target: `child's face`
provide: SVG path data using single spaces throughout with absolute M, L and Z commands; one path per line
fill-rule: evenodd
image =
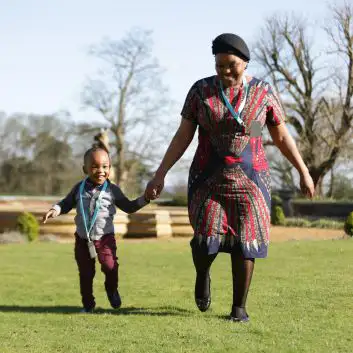
M 101 185 L 108 179 L 110 172 L 110 160 L 108 154 L 104 151 L 95 151 L 91 153 L 89 158 L 84 166 L 84 171 L 88 176 L 92 182 L 96 184 Z

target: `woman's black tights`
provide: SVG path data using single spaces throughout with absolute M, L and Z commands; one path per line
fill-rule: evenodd
M 255 262 L 253 258 L 244 258 L 240 245 L 231 254 L 233 284 L 233 295 L 232 316 L 240 317 L 247 314 L 245 309 L 247 297 L 252 277 Z M 200 251 L 193 249 L 192 254 L 196 271 L 195 294 L 195 298 L 201 299 L 210 297 L 210 268 L 218 253 L 210 255 L 206 254 L 201 254 Z

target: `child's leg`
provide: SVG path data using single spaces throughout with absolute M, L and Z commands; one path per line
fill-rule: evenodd
M 101 265 L 101 270 L 105 275 L 105 288 L 109 299 L 113 307 L 119 307 L 121 303 L 120 298 L 115 298 L 118 293 L 118 266 L 116 251 L 116 243 L 114 235 L 104 235 L 100 240 L 95 242 L 96 247 L 99 261 Z
M 91 259 L 88 248 L 87 241 L 80 238 L 76 235 L 75 248 L 75 258 L 78 266 L 80 283 L 80 290 L 82 299 L 82 303 L 85 309 L 90 310 L 94 308 L 96 303 L 93 294 L 93 281 L 95 274 L 95 259 Z

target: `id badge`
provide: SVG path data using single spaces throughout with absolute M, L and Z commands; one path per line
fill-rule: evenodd
M 250 137 L 260 137 L 262 132 L 262 127 L 260 122 L 258 121 L 252 121 L 250 131 Z
M 94 243 L 91 241 L 89 242 L 88 243 L 88 247 L 90 255 L 91 258 L 93 259 L 97 257 L 97 255 Z

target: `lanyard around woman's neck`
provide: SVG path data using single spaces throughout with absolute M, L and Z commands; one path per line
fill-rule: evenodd
M 87 237 L 87 240 L 90 241 L 90 233 L 96 221 L 100 207 L 101 200 L 104 193 L 107 187 L 108 183 L 109 182 L 105 181 L 100 192 L 97 200 L 95 205 L 95 209 L 89 225 L 86 218 L 86 214 L 84 209 L 83 200 L 84 187 L 86 182 L 87 178 L 86 178 L 81 182 L 79 190 L 80 198 L 80 208 Z
M 244 122 L 241 118 L 240 115 L 245 105 L 247 97 L 248 86 L 247 81 L 245 77 L 245 75 L 244 74 L 242 80 L 243 84 L 244 94 L 244 98 L 236 112 L 230 103 L 224 92 L 223 87 L 222 81 L 220 79 L 220 91 L 225 104 L 235 120 L 242 126 L 244 126 Z

